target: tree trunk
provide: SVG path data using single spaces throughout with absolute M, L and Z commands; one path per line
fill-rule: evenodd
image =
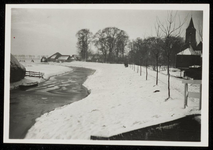
M 139 70 L 139 66 L 137 64 L 137 74 Z
M 87 50 L 85 50 L 85 61 L 87 61 Z
M 167 67 L 168 81 L 168 100 L 170 97 L 170 77 L 169 64 L 169 56 L 167 57 L 168 61 L 167 63 Z
M 156 68 L 157 66 L 156 73 L 156 85 L 158 85 L 158 56 L 156 56 Z
M 142 59 L 141 61 L 141 76 L 142 74 Z
M 108 62 L 110 63 L 111 61 L 111 50 L 109 50 L 107 61 Z
M 148 69 L 147 63 L 146 61 L 146 81 L 148 78 L 148 72 L 147 67 Z

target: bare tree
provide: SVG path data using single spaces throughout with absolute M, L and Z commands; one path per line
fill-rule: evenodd
M 113 62 L 117 60 L 118 60 L 119 55 L 121 55 L 121 57 L 124 57 L 124 51 L 125 47 L 127 44 L 128 40 L 128 36 L 125 31 L 119 29 L 115 27 L 108 27 L 102 30 L 99 30 L 95 35 L 93 39 L 94 42 L 96 47 L 103 53 L 105 60 L 105 62 Z
M 90 43 L 92 38 L 92 33 L 88 30 L 90 29 L 83 29 L 79 30 L 76 34 L 77 39 L 78 37 L 77 48 L 82 59 L 84 59 L 86 61 L 88 56 L 89 46 Z
M 112 61 L 113 57 L 113 53 L 115 52 L 116 48 L 117 38 L 120 32 L 120 29 L 119 29 L 115 27 L 108 27 L 104 29 L 103 30 L 102 32 L 106 35 L 105 39 L 107 42 L 108 47 L 109 49 L 108 58 L 107 58 L 109 62 L 112 62 L 113 60 Z
M 132 41 L 131 43 L 130 41 L 129 47 L 131 47 L 131 51 L 129 53 L 129 57 L 132 58 L 133 63 L 137 65 L 145 65 L 146 67 L 146 80 L 148 80 L 148 69 L 150 53 L 149 43 L 147 39 L 142 40 L 141 38 L 137 38 L 137 39 Z
M 160 21 L 158 17 L 157 18 L 157 24 L 159 27 L 161 31 L 162 35 L 164 38 L 164 47 L 165 53 L 167 60 L 167 66 L 168 84 L 168 100 L 170 97 L 170 74 L 169 70 L 170 66 L 170 56 L 173 49 L 173 42 L 174 42 L 171 37 L 179 37 L 181 33 L 181 29 L 185 22 L 187 17 L 183 20 L 181 20 L 179 14 L 178 16 L 178 11 L 168 11 L 167 14 L 167 16 L 164 22 Z
M 130 63 L 132 64 L 136 63 L 135 62 L 134 58 L 135 54 L 133 47 L 133 41 L 129 41 L 128 45 L 126 46 L 128 47 L 130 51 L 128 53 L 128 58 Z
M 116 56 L 118 60 L 121 56 L 122 61 L 124 61 L 124 58 L 125 48 L 127 45 L 129 41 L 129 38 L 126 32 L 122 30 L 120 30 L 120 32 L 117 37 L 116 47 L 115 52 L 116 50 Z
M 162 42 L 160 36 L 160 25 L 156 23 L 155 29 L 156 33 L 156 37 L 157 37 L 155 41 L 155 45 L 153 50 L 154 56 L 155 54 L 156 64 L 157 69 L 156 72 L 156 85 L 158 85 L 158 73 L 159 59 L 160 56 L 162 51 Z
M 142 48 L 142 54 L 141 55 L 143 59 L 144 64 L 145 62 L 146 70 L 146 80 L 148 80 L 148 70 L 150 55 L 150 48 L 149 44 L 150 44 L 148 39 L 144 39 L 143 41 Z
M 106 39 L 105 41 L 105 36 L 103 32 L 101 31 L 103 30 L 99 30 L 94 36 L 93 38 L 93 42 L 96 47 L 102 54 L 103 58 L 103 62 L 107 62 L 107 57 L 109 52 L 108 51 L 108 47 Z
M 158 85 L 158 70 L 159 62 L 159 58 L 162 54 L 162 50 L 163 42 L 161 38 L 157 37 L 151 37 L 147 39 L 148 43 L 149 43 L 148 45 L 151 53 L 154 58 L 156 63 L 155 66 L 156 70 L 155 68 L 156 72 L 156 85 Z

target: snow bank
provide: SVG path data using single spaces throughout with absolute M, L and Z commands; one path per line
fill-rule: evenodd
M 91 89 L 91 94 L 83 100 L 65 106 L 43 115 L 37 119 L 35 124 L 28 132 L 25 138 L 30 139 L 90 139 L 90 135 L 103 136 L 111 136 L 120 133 L 154 124 L 171 120 L 184 116 L 198 109 L 198 104 L 190 105 L 187 109 L 183 109 L 183 96 L 180 91 L 176 91 L 176 87 L 171 89 L 171 94 L 172 98 L 167 101 L 164 100 L 167 98 L 167 86 L 164 78 L 160 79 L 159 85 L 155 87 L 155 76 L 152 76 L 151 70 L 148 80 L 146 82 L 144 74 L 141 76 L 135 72 L 130 68 L 125 68 L 124 65 L 118 64 L 84 63 L 86 62 L 73 62 L 69 64 L 74 66 L 90 68 L 96 70 L 95 74 L 89 77 L 89 79 L 84 83 L 87 88 Z M 155 91 L 159 89 L 159 93 Z M 69 65 L 65 63 L 62 65 Z
M 27 66 L 26 65 L 26 70 L 29 71 L 35 71 L 44 73 L 44 77 L 43 75 L 44 78 L 48 78 L 52 76 L 64 73 L 72 70 L 73 69 L 63 66 L 59 66 L 52 64 L 32 64 Z
M 10 85 L 10 89 L 13 89 L 17 87 L 23 83 L 35 82 L 36 81 L 40 83 L 41 82 L 46 80 L 43 80 L 46 79 L 47 81 L 48 78 L 53 76 L 58 75 L 71 71 L 73 69 L 63 66 L 58 66 L 53 64 L 49 64 L 33 63 L 22 63 L 23 67 L 24 65 L 26 69 L 26 71 L 32 71 L 44 73 L 44 78 L 44 79 L 40 78 L 34 77 L 26 77 L 23 79 L 17 82 L 11 83 Z

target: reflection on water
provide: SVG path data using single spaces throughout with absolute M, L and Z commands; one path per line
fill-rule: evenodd
M 25 91 L 17 89 L 10 91 L 10 127 L 9 138 L 17 139 L 22 138 L 26 135 L 27 131 L 34 123 L 36 118 L 40 117 L 44 113 L 54 110 L 56 108 L 82 99 L 88 95 L 88 90 L 82 85 L 88 76 L 95 72 L 91 69 L 79 68 L 73 68 L 72 72 L 59 76 L 57 76 L 43 83 L 40 83 L 37 87 L 31 88 Z

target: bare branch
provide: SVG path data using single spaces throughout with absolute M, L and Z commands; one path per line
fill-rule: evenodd
M 178 11 L 175 12 L 175 13 L 172 11 L 168 11 L 167 14 L 166 22 L 167 23 L 163 24 L 162 23 L 157 16 L 157 23 L 159 27 L 160 30 L 164 33 L 165 37 L 176 36 L 180 35 L 181 33 L 181 29 L 184 24 L 185 24 L 188 14 L 182 22 L 179 15 L 178 16 Z M 178 23 L 179 21 L 178 26 L 176 21 L 177 19 L 177 17 L 179 18 Z
M 161 22 L 157 16 L 157 24 L 159 25 L 159 29 L 160 28 L 162 32 L 166 34 L 166 28 L 165 27 Z
M 156 36 L 159 37 L 161 37 L 160 30 L 160 26 L 157 22 L 157 21 L 156 19 L 155 28 Z

